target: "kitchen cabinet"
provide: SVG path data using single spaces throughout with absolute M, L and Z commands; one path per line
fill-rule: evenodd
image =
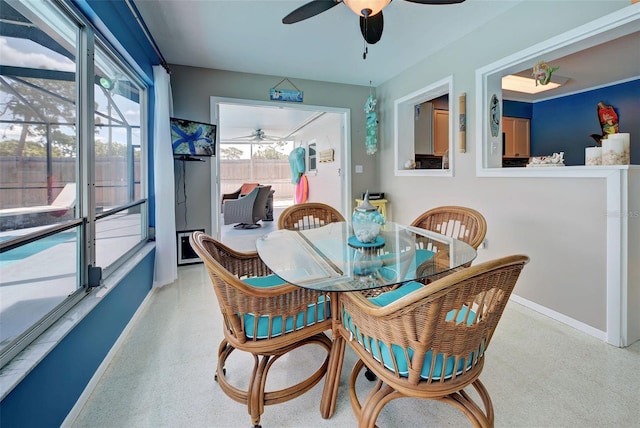
M 525 118 L 503 117 L 502 123 L 504 151 L 502 156 L 510 158 L 529 158 L 530 154 L 530 120 Z
M 434 112 L 434 155 L 443 156 L 449 149 L 449 112 L 446 110 L 440 110 L 436 109 Z

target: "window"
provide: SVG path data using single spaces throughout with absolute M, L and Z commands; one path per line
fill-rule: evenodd
M 597 171 L 593 169 L 581 170 L 585 160 L 585 147 L 596 145 L 589 134 L 601 132 L 596 113 L 596 104 L 603 99 L 597 90 L 605 90 L 607 103 L 612 103 L 611 94 L 622 99 L 632 110 L 637 106 L 638 97 L 628 88 L 621 89 L 614 86 L 638 80 L 638 30 L 640 11 L 629 6 L 494 62 L 476 70 L 476 108 L 477 114 L 476 139 L 478 146 L 476 153 L 476 168 L 478 176 L 567 176 L 573 173 L 581 176 L 587 171 Z M 507 152 L 507 134 L 516 132 L 516 128 L 506 129 L 510 122 L 503 120 L 507 115 L 530 119 L 529 123 L 522 124 L 520 147 L 530 148 L 532 156 L 550 155 L 556 152 L 564 152 L 566 168 L 511 168 L 525 164 L 504 163 L 503 150 Z M 534 95 L 501 88 L 504 76 L 525 74 L 529 77 L 534 66 L 542 60 L 560 68 L 557 73 L 571 78 L 558 88 Z M 616 73 L 609 72 L 603 73 L 601 67 L 605 54 L 607 63 L 616 64 Z M 497 105 L 499 112 L 492 118 L 491 109 Z M 630 120 L 628 126 L 633 126 L 638 121 Z M 578 73 L 588 69 L 591 73 Z M 563 108 L 556 107 L 564 101 Z
M 78 21 L 54 2 L 7 2 L 0 0 L 3 21 L 0 26 L 0 238 L 0 314 L 3 323 L 0 332 L 0 367 L 6 363 L 84 296 L 92 284 L 89 273 L 102 269 L 104 278 L 146 240 L 145 135 L 146 88 L 124 62 L 96 37 L 88 23 Z M 86 49 L 96 55 L 81 56 L 78 52 L 86 39 Z M 85 57 L 94 57 L 94 63 L 87 63 Z
M 426 176 L 453 176 L 453 149 L 453 105 L 451 101 L 453 90 L 453 77 L 449 76 L 433 84 L 427 86 L 395 101 L 394 106 L 395 113 L 394 122 L 395 176 L 417 175 Z
M 317 144 L 315 140 L 311 140 L 308 144 L 307 151 L 307 155 L 308 159 L 307 164 L 307 172 L 312 173 L 317 173 Z
M 275 190 L 274 201 L 292 201 L 294 197 L 294 188 L 291 184 L 291 171 L 287 155 L 294 149 L 294 141 L 259 141 L 255 142 L 227 141 L 221 141 L 219 154 L 220 166 L 221 193 L 232 193 L 241 187 L 243 183 L 252 182 L 272 185 L 272 190 Z

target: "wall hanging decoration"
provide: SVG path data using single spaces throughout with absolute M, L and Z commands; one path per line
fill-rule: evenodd
M 459 153 L 466 153 L 466 93 L 462 93 L 459 97 Z
M 500 102 L 496 94 L 493 94 L 490 100 L 489 113 L 489 122 L 491 134 L 492 137 L 497 137 L 499 132 L 499 128 L 501 119 L 500 106 Z
M 618 116 L 613 106 L 609 105 L 605 105 L 602 101 L 597 104 L 597 112 L 602 132 L 602 137 L 605 138 L 609 134 L 618 133 L 619 128 L 618 121 Z
M 274 87 L 270 89 L 270 100 L 282 101 L 295 102 L 303 102 L 303 92 L 298 89 L 288 78 L 284 78 L 279 82 Z M 287 89 L 280 87 L 284 82 L 288 82 L 294 89 Z
M 539 82 L 542 86 L 546 85 L 550 82 L 552 73 L 559 69 L 559 67 L 553 67 L 549 66 L 545 61 L 541 61 L 534 65 L 532 72 L 532 76 L 536 82 L 536 87 Z
M 366 153 L 369 155 L 375 154 L 377 151 L 377 126 L 378 124 L 377 115 L 375 111 L 377 100 L 373 98 L 370 86 L 370 94 L 365 104 L 364 110 L 366 115 Z
M 319 152 L 318 157 L 319 162 L 333 162 L 334 160 L 334 149 L 326 149 Z

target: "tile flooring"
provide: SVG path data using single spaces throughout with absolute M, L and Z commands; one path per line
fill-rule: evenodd
M 222 338 L 221 317 L 209 279 L 202 264 L 179 267 L 179 279 L 174 283 L 153 291 L 149 301 L 77 417 L 70 425 L 77 428 L 125 427 L 249 427 L 251 423 L 245 407 L 227 397 L 213 379 L 218 344 Z M 481 377 L 493 400 L 496 427 L 637 427 L 640 420 L 640 342 L 624 349 L 616 348 L 530 310 L 514 302 L 510 302 L 487 352 L 485 367 Z M 336 411 L 331 419 L 323 420 L 318 411 L 323 382 L 304 395 L 286 403 L 266 407 L 261 422 L 264 428 L 301 427 L 357 427 L 351 408 L 347 389 L 349 374 L 355 360 L 353 352 L 347 347 Z M 378 420 L 380 427 L 466 427 L 470 424 L 458 411 L 442 403 L 409 399 L 394 400 L 385 407 Z M 320 362 L 321 354 L 308 347 L 278 361 L 272 370 L 269 385 L 280 388 L 283 380 L 292 384 L 301 369 Z M 239 352 L 228 360 L 227 375 L 241 384 L 245 383 L 251 359 Z M 360 388 L 366 388 L 371 385 L 362 377 Z

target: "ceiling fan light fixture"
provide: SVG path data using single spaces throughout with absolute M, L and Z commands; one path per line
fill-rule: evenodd
M 355 13 L 360 16 L 364 17 L 377 15 L 380 12 L 392 1 L 390 0 L 343 0 L 344 3 Z M 367 14 L 364 13 L 367 11 Z

